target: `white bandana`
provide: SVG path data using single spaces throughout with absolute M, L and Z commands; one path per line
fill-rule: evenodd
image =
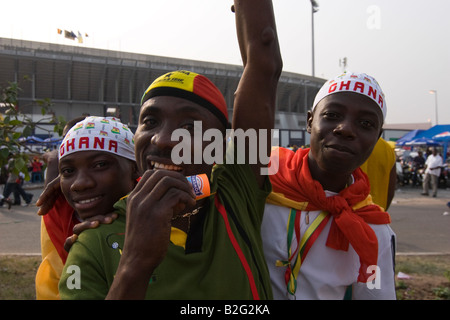
M 316 96 L 314 101 L 312 111 L 322 99 L 329 95 L 340 92 L 352 92 L 361 94 L 370 98 L 380 107 L 383 115 L 383 119 L 385 119 L 387 113 L 385 96 L 378 82 L 372 77 L 364 73 L 355 73 L 347 71 L 337 77 L 326 82 L 319 91 Z
M 61 144 L 59 150 L 59 159 L 74 152 L 85 151 L 92 151 L 92 150 L 109 152 L 126 158 L 135 161 L 134 144 L 134 135 L 126 124 L 121 123 L 119 119 L 111 117 L 103 117 L 89 116 L 72 127 L 66 135 Z

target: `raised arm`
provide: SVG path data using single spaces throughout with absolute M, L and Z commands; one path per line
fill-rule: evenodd
M 270 157 L 271 141 L 270 131 L 274 126 L 274 121 L 277 86 L 282 69 L 282 61 L 278 41 L 272 3 L 268 0 L 234 0 L 237 33 L 244 69 L 243 73 L 235 94 L 232 129 L 254 129 L 258 134 L 259 141 L 265 138 L 267 142 L 265 158 Z M 265 176 L 261 175 L 260 168 L 268 163 L 261 163 L 262 158 L 258 156 L 256 164 L 251 163 L 254 172 L 260 186 L 263 184 Z M 259 129 L 267 129 L 267 136 L 263 137 Z M 248 146 L 246 150 L 256 151 Z M 248 153 L 245 159 L 249 159 Z

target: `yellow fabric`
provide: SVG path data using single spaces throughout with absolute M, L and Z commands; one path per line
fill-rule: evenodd
M 158 87 L 172 87 L 177 88 L 191 92 L 195 91 L 194 90 L 194 80 L 197 73 L 183 71 L 179 70 L 181 71 L 176 71 L 165 74 L 156 79 L 147 89 L 144 94 L 145 95 L 151 90 Z
M 388 189 L 391 170 L 395 164 L 396 158 L 394 150 L 389 143 L 382 138 L 380 138 L 373 150 L 371 155 L 361 167 L 362 170 L 368 175 L 370 183 L 370 193 L 372 196 L 373 202 L 384 209 L 387 207 L 388 193 Z
M 298 202 L 287 198 L 281 193 L 271 192 L 267 198 L 266 201 L 268 203 L 280 206 L 291 208 L 302 211 L 306 209 L 308 203 L 306 202 Z
M 267 198 L 265 203 L 268 203 L 280 206 L 291 208 L 298 210 L 304 211 L 308 203 L 306 202 L 299 202 L 286 198 L 283 194 L 274 192 L 271 192 Z M 374 203 L 371 195 L 369 194 L 366 199 L 358 203 L 353 206 L 352 207 L 353 210 L 357 210 L 364 207 L 368 205 L 377 204 L 375 203 Z
M 36 288 L 36 298 L 39 300 L 60 300 L 58 286 L 62 271 L 64 266 L 61 259 L 48 234 L 43 219 L 41 219 L 41 243 L 42 261 L 37 271 L 35 280 Z
M 173 227 L 171 227 L 171 231 L 170 240 L 175 245 L 183 247 L 185 249 L 186 240 L 187 238 L 187 234 L 183 231 L 177 228 Z

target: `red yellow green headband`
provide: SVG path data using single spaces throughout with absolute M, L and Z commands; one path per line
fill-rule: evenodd
M 214 114 L 223 123 L 226 128 L 228 124 L 228 113 L 225 100 L 221 92 L 209 79 L 202 75 L 190 71 L 182 70 L 170 72 L 157 78 L 146 90 L 141 100 L 141 106 L 147 100 L 156 96 L 172 96 L 186 99 L 196 103 L 204 107 Z

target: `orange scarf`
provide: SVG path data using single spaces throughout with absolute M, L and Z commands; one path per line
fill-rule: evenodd
M 308 162 L 308 154 L 310 149 L 300 149 L 295 152 L 284 148 L 278 148 L 279 154 L 279 171 L 270 177 L 273 188 L 273 192 L 278 193 L 291 200 L 302 203 L 304 211 L 312 211 L 323 210 L 328 212 L 334 217 L 328 236 L 326 244 L 330 248 L 347 251 L 350 243 L 360 258 L 361 267 L 358 281 L 367 283 L 367 279 L 371 274 L 367 274 L 367 268 L 372 265 L 376 265 L 378 256 L 378 242 L 375 233 L 368 224 L 390 224 L 390 215 L 379 207 L 371 202 L 370 191 L 370 186 L 367 175 L 359 168 L 353 172 L 354 183 L 341 191 L 338 195 L 327 197 L 321 184 L 311 177 Z M 276 152 L 272 152 L 271 162 L 276 162 Z

